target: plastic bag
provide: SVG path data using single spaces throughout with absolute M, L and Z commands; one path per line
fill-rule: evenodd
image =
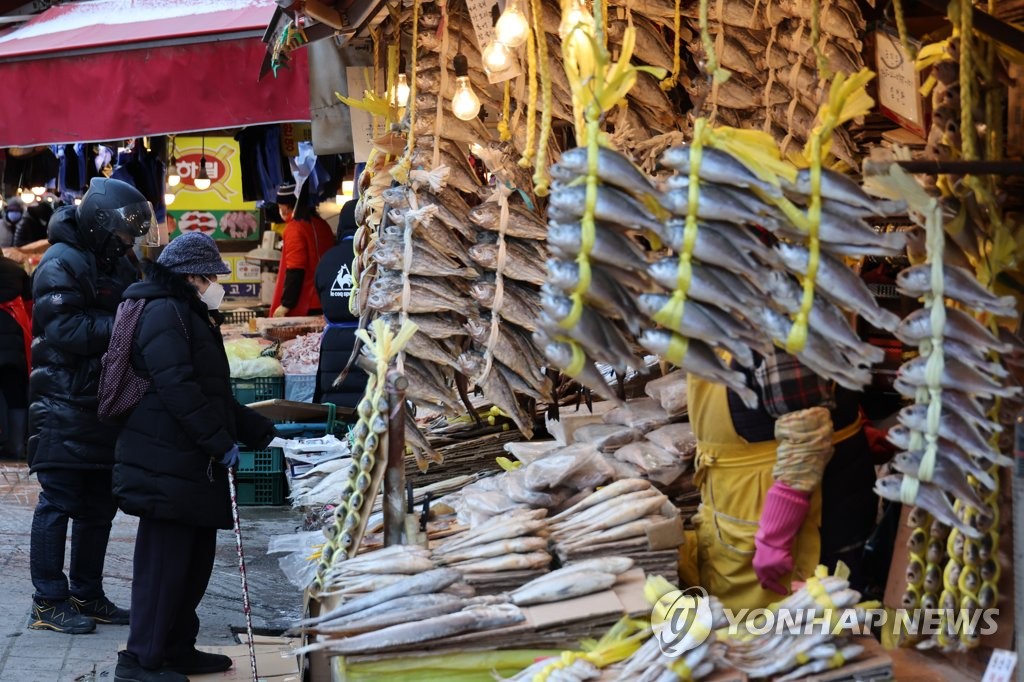
M 538 459 L 545 457 L 562 447 L 564 445 L 555 439 L 551 441 L 531 442 L 513 442 L 504 444 L 504 450 L 526 465 L 527 465 Z
M 671 418 L 658 401 L 648 397 L 629 401 L 624 405 L 607 412 L 603 417 L 603 422 L 607 424 L 615 424 L 629 426 L 644 433 L 669 423 Z
M 691 458 L 696 454 L 697 440 L 689 423 L 678 423 L 670 424 L 654 430 L 646 434 L 646 439 L 661 448 L 677 456 L 684 458 Z
M 619 480 L 637 478 L 643 478 L 643 473 L 639 468 L 632 464 L 618 460 L 612 455 L 606 454 L 602 456 L 605 461 L 612 469 L 614 473 L 614 479 Z
M 524 468 L 508 473 L 504 478 L 504 489 L 511 500 L 525 504 L 533 508 L 552 508 L 561 503 L 567 495 L 562 492 L 545 492 L 539 489 L 532 488 L 527 481 L 527 472 Z
M 622 447 L 614 453 L 614 458 L 638 468 L 644 477 L 663 485 L 668 485 L 681 476 L 687 470 L 689 462 L 647 441 L 640 441 Z
M 546 457 L 536 461 L 523 469 L 525 485 L 533 490 L 541 490 L 552 489 L 563 486 L 573 490 L 600 485 L 614 477 L 614 472 L 600 455 L 592 443 L 577 443 L 565 447 Z
M 576 443 L 590 443 L 601 451 L 610 452 L 628 443 L 638 440 L 642 434 L 632 427 L 600 423 L 585 425 L 575 430 L 573 437 Z
M 659 402 L 664 410 L 673 418 L 687 413 L 687 390 L 686 375 L 684 371 L 678 370 L 657 379 L 648 382 L 645 388 L 645 393 L 650 397 Z

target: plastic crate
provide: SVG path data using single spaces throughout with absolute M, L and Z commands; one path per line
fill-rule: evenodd
M 280 399 L 284 397 L 284 376 L 269 376 L 242 379 L 238 378 L 231 378 L 231 386 L 233 394 L 237 401 L 243 405 L 255 402 L 274 399 Z
M 284 470 L 284 457 L 282 448 L 267 448 L 259 450 L 240 450 L 239 464 L 236 471 L 241 474 L 279 473 Z
M 283 472 L 276 473 L 252 474 L 239 474 L 236 478 L 237 501 L 240 506 L 261 506 L 284 505 L 286 498 L 286 481 Z

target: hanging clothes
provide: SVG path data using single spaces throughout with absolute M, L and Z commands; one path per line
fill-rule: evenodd
M 247 201 L 263 201 L 270 204 L 274 203 L 278 186 L 282 183 L 282 156 L 280 152 L 280 126 L 276 124 L 261 126 L 252 126 L 244 129 L 237 133 L 234 139 L 238 142 L 240 150 L 240 164 L 242 172 L 243 199 Z

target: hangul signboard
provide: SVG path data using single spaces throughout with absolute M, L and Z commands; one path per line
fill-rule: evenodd
M 247 260 L 244 255 L 224 255 L 223 259 L 231 268 L 231 274 L 219 277 L 218 281 L 223 285 L 227 296 L 236 297 L 258 297 L 261 293 L 261 273 L 259 264 Z
M 258 238 L 260 218 L 256 203 L 243 201 L 240 159 L 240 151 L 237 143 L 232 137 L 206 137 L 205 141 L 199 137 L 177 137 L 175 141 L 176 167 L 182 182 L 169 190 L 175 194 L 175 199 L 167 211 L 168 232 L 171 238 L 186 232 L 202 231 L 217 240 L 254 240 Z M 200 190 L 195 187 L 195 181 L 199 174 L 201 160 L 204 156 L 207 174 L 211 182 L 209 189 Z

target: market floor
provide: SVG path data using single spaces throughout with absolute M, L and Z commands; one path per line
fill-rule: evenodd
M 0 682 L 90 682 L 111 679 L 116 653 L 127 639 L 127 626 L 100 626 L 90 635 L 67 635 L 27 629 L 32 591 L 29 569 L 30 525 L 39 487 L 23 463 L 0 462 L 0 613 Z M 278 568 L 276 557 L 268 557 L 265 552 L 269 537 L 294 531 L 302 519 L 289 507 L 241 507 L 241 516 L 254 629 L 270 635 L 288 628 L 301 612 L 301 591 L 288 583 Z M 233 645 L 239 641 L 236 633 L 245 630 L 235 539 L 231 530 L 218 533 L 218 552 L 211 582 L 200 609 L 201 628 L 198 645 Z M 114 522 L 105 567 L 105 588 L 108 596 L 120 606 L 129 607 L 136 519 L 119 513 Z

